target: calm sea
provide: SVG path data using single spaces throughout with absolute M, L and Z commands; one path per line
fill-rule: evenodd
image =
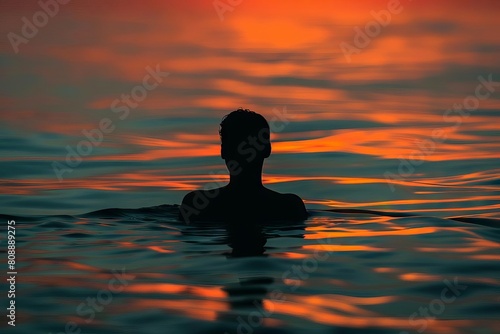
M 499 280 L 500 156 L 500 40 L 497 1 L 401 1 L 397 8 L 389 8 L 388 1 L 229 1 L 193 1 L 76 1 L 47 8 L 53 15 L 36 14 L 43 10 L 38 1 L 6 1 L 0 3 L 0 212 L 5 223 L 12 218 L 17 222 L 18 279 L 18 331 L 23 333 L 60 332 L 82 329 L 82 333 L 224 333 L 401 333 L 494 333 L 498 325 Z M 305 223 L 255 226 L 248 230 L 219 224 L 198 226 L 179 223 L 173 213 L 187 191 L 224 184 L 228 180 L 219 152 L 218 126 L 223 116 L 241 106 L 263 114 L 272 125 L 273 152 L 264 169 L 264 183 L 273 190 L 300 194 L 313 214 Z M 2 233 L 2 251 L 6 250 L 6 233 Z

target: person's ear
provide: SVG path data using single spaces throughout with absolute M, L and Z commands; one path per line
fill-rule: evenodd
M 226 151 L 224 145 L 221 145 L 221 157 L 224 161 L 225 160 L 227 155 L 225 151 Z
M 271 145 L 271 143 L 267 144 L 266 143 L 263 153 L 264 158 L 268 158 L 270 155 L 272 150 Z

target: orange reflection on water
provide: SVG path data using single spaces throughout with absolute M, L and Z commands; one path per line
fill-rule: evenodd
M 174 253 L 174 251 L 160 246 L 148 246 L 147 248 L 154 251 L 161 253 Z
M 365 298 L 334 295 L 317 295 L 305 297 L 293 296 L 287 297 L 287 302 L 277 302 L 267 299 L 263 301 L 264 306 L 267 311 L 305 319 L 314 322 L 337 327 L 344 327 L 355 328 L 370 327 L 412 329 L 411 325 L 408 321 L 408 318 L 400 318 L 383 316 L 375 312 L 364 309 L 360 306 L 386 304 L 397 300 L 397 298 L 392 296 L 372 297 Z M 450 333 L 463 326 L 470 325 L 472 321 L 464 320 L 440 320 L 429 318 L 427 324 L 433 331 L 441 333 Z
M 393 273 L 397 272 L 402 269 L 386 267 L 376 267 L 378 268 L 374 268 L 374 271 L 378 273 Z
M 206 300 L 191 300 L 187 299 L 179 300 L 169 300 L 147 299 L 139 299 L 131 302 L 129 306 L 134 309 L 148 309 L 163 310 L 170 313 L 180 314 L 192 318 L 208 321 L 213 321 L 217 320 L 220 313 L 225 312 L 229 310 L 229 306 L 226 302 Z
M 327 239 L 334 238 L 357 237 L 369 237 L 392 236 L 403 236 L 412 235 L 429 234 L 437 232 L 439 228 L 433 227 L 427 227 L 405 228 L 390 230 L 381 231 L 364 229 L 341 229 L 337 228 L 336 231 L 329 231 L 324 229 L 324 227 L 306 227 L 305 230 L 310 233 L 304 235 L 304 239 Z
M 404 274 L 400 274 L 398 277 L 404 281 L 415 282 L 430 282 L 443 281 L 445 278 L 441 276 L 424 273 L 408 273 Z M 500 285 L 500 280 L 492 278 L 484 277 L 476 277 L 462 276 L 459 281 L 466 282 L 471 282 L 488 284 L 493 285 Z M 487 257 L 485 259 L 494 261 L 498 259 Z
M 383 304 L 395 300 L 391 297 L 358 298 L 334 295 L 315 295 L 317 296 L 297 297 L 287 297 L 287 302 L 279 303 L 268 300 L 264 300 L 263 304 L 266 310 L 273 311 L 277 313 L 308 319 L 318 323 L 329 325 L 352 327 L 378 326 L 385 327 L 406 327 L 409 323 L 404 319 L 380 317 L 377 313 L 361 308 L 361 305 Z
M 435 281 L 442 280 L 442 277 L 438 276 L 439 275 L 434 275 L 422 273 L 405 273 L 405 274 L 398 275 L 400 279 L 406 281 L 414 282 L 425 281 Z
M 377 247 L 362 245 L 342 245 L 322 244 L 316 245 L 305 245 L 301 247 L 306 250 L 323 251 L 342 252 L 361 251 L 388 251 L 391 249 L 385 248 Z
M 500 200 L 500 196 L 486 196 L 482 195 L 480 196 L 472 196 L 465 198 L 457 198 L 449 199 L 451 198 L 443 199 L 436 199 L 432 200 L 426 199 L 418 200 L 414 199 L 400 200 L 385 201 L 373 202 L 367 202 L 363 205 L 370 206 L 382 206 L 390 204 L 393 205 L 403 205 L 414 204 L 433 203 L 466 202 L 471 201 L 475 201 L 494 200 L 492 201 Z M 349 207 L 349 203 L 342 203 L 342 207 Z
M 476 260 L 496 261 L 500 261 L 500 255 L 498 254 L 479 254 L 475 255 L 469 255 L 468 258 Z
M 174 294 L 189 295 L 206 298 L 218 299 L 222 299 L 227 297 L 227 293 L 220 287 L 214 286 L 194 286 L 170 283 L 157 283 L 141 284 L 132 284 L 126 288 L 126 292 L 139 293 L 153 293 Z
M 500 249 L 500 243 L 490 240 L 482 238 L 476 234 L 471 232 L 466 229 L 459 229 L 447 228 L 448 230 L 460 232 L 470 234 L 476 238 L 464 238 L 464 243 L 461 248 L 456 248 L 452 249 L 445 247 L 418 247 L 417 250 L 424 252 L 445 253 L 449 252 L 456 253 L 468 253 L 470 258 L 476 258 L 478 259 L 482 257 L 487 258 L 491 256 L 495 258 L 495 255 L 489 254 L 472 254 L 470 253 L 485 251 L 495 251 Z
M 310 257 L 306 254 L 294 252 L 283 252 L 281 253 L 274 253 L 270 255 L 273 257 L 281 258 L 294 259 L 304 259 Z

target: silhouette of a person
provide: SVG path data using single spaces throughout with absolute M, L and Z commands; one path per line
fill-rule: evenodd
M 220 125 L 219 133 L 221 140 L 221 156 L 225 161 L 230 177 L 229 184 L 223 187 L 210 190 L 198 190 L 188 193 L 184 198 L 180 207 L 180 217 L 187 222 L 198 220 L 248 221 L 263 220 L 304 220 L 308 215 L 301 197 L 294 194 L 282 194 L 266 188 L 262 182 L 262 171 L 264 160 L 271 155 L 270 130 L 269 124 L 263 116 L 247 109 L 238 109 L 225 116 Z

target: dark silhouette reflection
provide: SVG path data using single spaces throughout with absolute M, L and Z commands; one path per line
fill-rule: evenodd
M 239 279 L 235 282 L 225 284 L 224 290 L 227 294 L 228 310 L 219 314 L 217 319 L 224 323 L 225 333 L 283 333 L 287 332 L 279 328 L 270 328 L 266 326 L 264 319 L 273 317 L 277 304 L 285 301 L 285 294 L 289 291 L 282 283 L 283 272 L 272 267 L 265 268 L 250 268 L 250 275 L 239 274 Z M 280 238 L 282 234 L 290 238 L 304 238 L 304 231 L 305 225 L 303 221 L 292 223 L 267 222 L 264 227 L 263 223 L 249 224 L 226 223 L 227 237 L 226 241 L 231 250 L 227 256 L 229 260 L 240 261 L 251 257 L 256 259 L 255 264 L 269 262 L 266 246 L 268 239 Z M 259 269 L 260 273 L 256 273 L 253 269 Z
M 223 257 L 227 260 L 227 271 L 219 275 L 214 283 L 217 287 L 221 285 L 226 295 L 223 301 L 227 304 L 227 308 L 218 312 L 213 331 L 207 331 L 207 333 L 286 333 L 287 330 L 272 326 L 264 319 L 279 317 L 278 306 L 286 301 L 286 295 L 291 292 L 290 287 L 283 282 L 283 278 L 295 262 L 289 259 L 285 260 L 283 266 L 275 266 L 274 263 L 282 262 L 280 258 L 274 258 L 273 254 L 280 257 L 281 253 L 279 243 L 270 247 L 269 243 L 275 239 L 286 238 L 303 239 L 306 221 L 286 222 L 271 222 L 267 221 L 259 222 L 225 221 L 227 222 L 202 222 L 187 226 L 180 230 L 183 237 L 180 240 L 190 244 L 195 243 L 203 245 L 198 254 L 208 259 L 212 256 Z M 229 249 L 221 251 L 209 251 L 210 245 L 227 245 Z M 206 274 L 212 276 L 212 271 Z
M 260 224 L 247 224 L 243 225 L 237 224 L 228 224 L 226 228 L 227 234 L 227 244 L 232 250 L 229 256 L 233 258 L 263 256 L 267 256 L 265 246 L 267 239 Z M 239 282 L 227 285 L 224 289 L 228 294 L 228 301 L 231 310 L 251 309 L 257 307 L 262 307 L 262 301 L 268 292 L 268 286 L 274 282 L 273 277 L 246 277 L 239 279 Z
M 227 243 L 232 250 L 230 256 L 233 257 L 258 256 L 265 256 L 265 246 L 267 239 L 263 232 L 260 224 L 246 224 L 242 225 L 238 224 L 228 224 L 226 228 L 228 235 Z
M 256 329 L 259 333 L 259 328 L 254 328 L 246 319 L 247 315 L 251 313 L 256 317 L 259 322 L 267 316 L 263 301 L 269 293 L 270 288 L 275 282 L 275 278 L 266 275 L 258 276 L 244 276 L 233 282 L 225 285 L 224 290 L 227 294 L 227 302 L 229 306 L 229 311 L 220 313 L 218 317 L 218 321 L 224 321 L 228 327 L 228 332 L 252 332 Z M 227 237 L 226 241 L 232 252 L 228 254 L 228 258 L 259 257 L 267 257 L 265 245 L 267 241 L 267 237 L 264 232 L 261 224 L 240 224 L 232 223 L 226 225 Z
M 282 194 L 266 188 L 262 182 L 262 172 L 264 160 L 271 155 L 270 129 L 269 125 L 264 117 L 250 110 L 239 109 L 225 116 L 220 124 L 221 156 L 224 160 L 230 175 L 230 183 L 223 187 L 210 190 L 199 190 L 188 193 L 184 198 L 180 207 L 180 217 L 187 222 L 198 220 L 251 221 L 264 219 L 269 220 L 302 220 L 308 217 L 302 198 L 294 194 Z

